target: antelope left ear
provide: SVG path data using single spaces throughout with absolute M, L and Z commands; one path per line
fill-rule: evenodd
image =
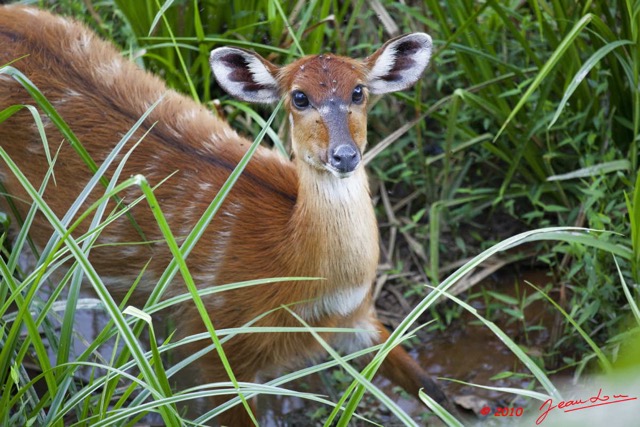
M 403 90 L 414 84 L 421 76 L 429 62 L 432 49 L 432 41 L 430 36 L 424 33 L 413 33 L 394 38 L 388 41 L 372 55 L 365 59 L 365 63 L 369 69 L 367 88 L 373 94 L 381 94 Z
M 238 48 L 222 47 L 212 51 L 210 57 L 211 68 L 220 86 L 229 94 L 241 100 L 253 103 L 274 103 L 280 100 L 279 86 L 276 77 L 277 67 L 253 52 Z

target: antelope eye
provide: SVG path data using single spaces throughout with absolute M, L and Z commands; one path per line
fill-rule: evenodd
M 357 85 L 354 89 L 352 93 L 352 102 L 353 102 L 357 104 L 363 103 L 362 102 L 364 98 L 364 90 L 362 86 L 363 85 Z
M 292 93 L 292 101 L 296 108 L 301 109 L 303 109 L 309 106 L 309 100 L 307 96 L 301 91 L 297 90 Z

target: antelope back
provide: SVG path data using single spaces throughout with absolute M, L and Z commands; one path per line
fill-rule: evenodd
M 129 147 L 146 134 L 127 162 L 123 176 L 139 173 L 144 174 L 153 186 L 171 177 L 155 190 L 177 238 L 185 237 L 248 148 L 249 142 L 196 102 L 167 88 L 161 80 L 139 68 L 83 26 L 67 19 L 34 9 L 15 6 L 0 7 L 0 65 L 16 60 L 12 65 L 20 70 L 38 87 L 79 139 L 95 162 L 100 164 L 122 137 L 153 103 L 164 97 L 131 140 Z M 0 125 L 0 144 L 37 189 L 50 165 L 45 152 L 55 157 L 54 178 L 44 191 L 44 199 L 59 217 L 63 216 L 91 176 L 87 166 L 46 115 L 42 115 L 48 143 L 46 150 L 29 111 L 24 108 Z M 241 206 L 249 223 L 251 215 L 273 217 L 275 226 L 289 217 L 297 196 L 297 176 L 292 163 L 266 149 L 260 148 L 223 208 L 227 216 L 236 215 Z M 113 259 L 113 248 L 96 248 L 93 261 L 106 279 L 112 278 L 113 286 L 126 289 L 145 263 L 153 257 L 148 276 L 158 275 L 170 256 L 163 244 L 122 246 L 117 252 L 128 260 L 125 266 Z M 15 104 L 34 105 L 34 101 L 16 80 L 0 73 L 0 110 Z M 101 243 L 109 244 L 138 242 L 142 239 L 129 220 L 124 219 L 112 224 L 104 233 Z M 0 168 L 0 177 L 22 216 L 27 212 L 29 198 L 13 175 L 3 164 Z M 133 216 L 149 242 L 161 238 L 148 207 L 141 206 L 133 210 Z M 216 248 L 204 238 L 193 258 L 213 269 L 220 259 L 215 259 Z M 52 230 L 40 215 L 30 233 L 37 243 L 44 245 Z M 210 242 L 229 238 L 230 231 L 224 228 L 224 214 L 211 225 Z M 128 204 L 140 194 L 133 189 L 123 199 Z M 272 232 L 261 230 L 267 243 Z M 247 238 L 240 229 L 236 238 Z M 257 247 L 255 256 L 261 256 Z

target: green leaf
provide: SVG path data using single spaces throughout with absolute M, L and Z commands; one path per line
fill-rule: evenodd
M 575 40 L 594 17 L 594 14 L 587 14 L 575 24 L 572 29 L 562 41 L 558 47 L 553 53 L 549 59 L 540 70 L 531 84 L 525 93 L 520 99 L 494 138 L 494 142 L 500 137 L 505 129 L 524 105 L 529 101 L 532 95 L 537 89 L 543 81 L 558 63 L 564 54 Z
M 547 181 L 560 181 L 579 178 L 591 177 L 618 171 L 628 171 L 631 167 L 630 161 L 626 159 L 622 159 L 603 163 L 579 169 L 568 173 L 557 175 L 548 176 Z
M 624 45 L 633 44 L 633 42 L 628 40 L 619 40 L 605 45 L 593 54 L 582 66 L 575 75 L 568 86 L 562 99 L 559 104 L 553 117 L 547 127 L 549 129 L 554 125 L 561 113 L 568 100 L 593 67 L 604 57 L 612 51 L 617 48 Z

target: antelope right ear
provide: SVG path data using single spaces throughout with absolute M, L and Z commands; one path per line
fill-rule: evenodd
M 214 75 L 220 86 L 229 94 L 243 101 L 254 103 L 274 103 L 280 100 L 280 91 L 276 77 L 277 67 L 255 53 L 237 48 L 223 47 L 212 50 L 210 57 L 210 65 Z
M 424 33 L 413 33 L 391 39 L 372 55 L 366 59 L 365 63 L 369 69 L 368 82 L 367 86 L 370 92 L 375 95 L 403 90 L 409 87 L 419 80 L 429 62 L 432 48 L 432 41 L 430 36 Z

